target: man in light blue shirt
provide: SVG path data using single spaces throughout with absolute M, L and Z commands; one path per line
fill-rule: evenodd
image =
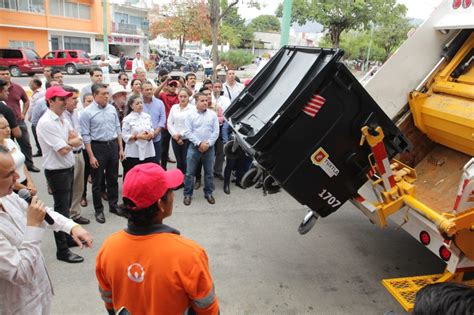
M 124 156 L 119 117 L 114 106 L 108 103 L 109 94 L 107 85 L 99 83 L 92 86 L 92 93 L 95 101 L 90 105 L 81 113 L 80 120 L 82 137 L 89 157 L 93 182 L 92 187 L 94 208 L 96 221 L 101 224 L 105 223 L 104 208 L 102 202 L 102 187 L 105 176 L 106 181 L 109 210 L 112 213 L 120 215 L 121 211 L 118 207 L 118 172 L 119 160 L 123 160 Z
M 184 191 L 184 205 L 190 205 L 194 187 L 194 179 L 200 159 L 204 168 L 204 192 L 206 200 L 211 204 L 215 204 L 215 200 L 212 194 L 215 188 L 213 172 L 215 156 L 214 149 L 214 145 L 219 135 L 219 123 L 215 112 L 207 109 L 208 105 L 208 97 L 202 93 L 195 94 L 196 106 L 196 111 L 189 114 L 186 118 L 185 123 L 186 128 L 184 135 L 190 142 L 187 154 L 187 166 Z
M 144 104 L 143 111 L 151 116 L 152 126 L 154 130 L 155 136 L 153 140 L 155 151 L 155 163 L 160 164 L 161 152 L 161 129 L 165 127 L 166 121 L 166 116 L 164 104 L 162 101 L 153 96 L 153 85 L 149 82 L 145 82 L 142 84 L 143 106 Z

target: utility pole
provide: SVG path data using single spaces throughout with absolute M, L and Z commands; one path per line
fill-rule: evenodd
M 107 15 L 107 0 L 102 0 L 103 12 L 103 50 L 106 57 L 108 56 L 108 41 L 107 22 L 108 22 Z
M 280 47 L 282 47 L 286 45 L 288 45 L 289 39 L 289 33 L 291 22 L 292 1 L 293 0 L 284 0 L 283 5 L 283 14 L 282 25 L 281 36 Z
M 365 66 L 365 72 L 367 72 L 370 70 L 369 67 L 370 59 L 371 49 L 373 38 L 374 28 L 374 24 L 373 22 L 369 23 L 371 24 L 370 38 L 368 47 L 367 52 L 367 56 Z

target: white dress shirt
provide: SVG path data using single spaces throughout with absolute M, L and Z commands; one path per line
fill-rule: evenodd
M 73 129 L 68 120 L 55 114 L 54 112 L 49 109 L 40 119 L 37 126 L 37 134 L 43 154 L 43 168 L 47 170 L 54 170 L 65 169 L 73 167 L 75 163 L 75 161 L 72 150 L 63 156 L 58 151 L 63 148 L 68 146 L 67 142 L 69 135 L 69 131 Z
M 141 68 L 146 71 L 146 70 L 143 58 L 137 59 L 138 58 L 134 58 L 132 62 L 132 74 L 135 74 L 135 72 L 137 68 Z
M 49 208 L 45 209 L 55 222 L 52 226 L 43 223 L 41 227 L 26 226 L 26 215 L 27 203 L 13 193 L 0 199 L 3 210 L 0 210 L 0 314 L 48 314 L 52 295 L 52 288 L 40 247 L 45 228 L 57 231 L 62 231 L 69 234 L 76 223 Z
M 191 112 L 196 111 L 196 107 L 188 103 L 186 107 L 182 108 L 181 109 L 180 104 L 173 105 L 171 109 L 168 117 L 167 124 L 168 132 L 173 136 L 177 134 L 184 136 L 185 128 L 186 130 L 185 124 L 185 120 L 187 115 Z
M 240 93 L 244 88 L 244 85 L 240 83 L 236 82 L 231 87 L 226 81 L 223 85 L 224 96 L 226 96 L 231 102 L 236 98 L 237 98 Z
M 149 141 L 141 139 L 136 140 L 132 140 L 132 136 L 139 133 L 146 131 L 153 132 L 152 124 L 150 115 L 142 111 L 141 113 L 133 112 L 124 117 L 122 124 L 122 133 L 123 139 L 126 143 L 125 150 L 125 157 L 136 158 L 143 160 L 147 158 L 155 156 L 155 152 L 153 142 L 152 140 Z
M 26 180 L 26 177 L 24 171 L 24 167 L 25 157 L 23 153 L 21 151 L 19 147 L 13 140 L 9 139 L 5 139 L 6 143 L 6 146 L 10 152 L 14 160 L 17 174 L 18 172 L 19 178 L 16 183 L 21 183 Z

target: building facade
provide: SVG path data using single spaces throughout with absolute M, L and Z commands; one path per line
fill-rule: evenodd
M 42 56 L 51 50 L 60 49 L 81 49 L 87 52 L 96 53 L 103 53 L 103 45 L 100 40 L 104 27 L 102 1 L 86 0 L 0 0 L 0 47 L 26 47 L 35 49 Z M 108 28 L 110 24 L 107 19 L 105 24 Z M 106 8 L 109 0 L 105 0 Z
M 149 27 L 148 12 L 150 11 L 150 7 L 145 1 L 133 1 L 111 0 L 110 8 L 111 31 L 108 37 L 109 49 L 109 53 L 118 56 L 122 51 L 127 56 L 133 56 L 139 51 L 143 56 L 148 57 L 149 55 L 149 43 L 148 39 L 149 31 Z

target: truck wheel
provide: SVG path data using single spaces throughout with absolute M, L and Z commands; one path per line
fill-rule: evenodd
M 299 226 L 298 229 L 299 234 L 303 235 L 307 233 L 313 228 L 317 221 L 319 217 L 314 211 L 310 210 L 308 212 Z
M 76 74 L 76 70 L 77 72 L 75 65 L 71 64 L 69 64 L 65 66 L 65 69 L 67 74 L 72 75 Z
M 22 73 L 20 69 L 16 66 L 12 66 L 11 68 L 10 66 L 10 72 L 11 76 L 16 77 L 18 77 L 22 75 Z

